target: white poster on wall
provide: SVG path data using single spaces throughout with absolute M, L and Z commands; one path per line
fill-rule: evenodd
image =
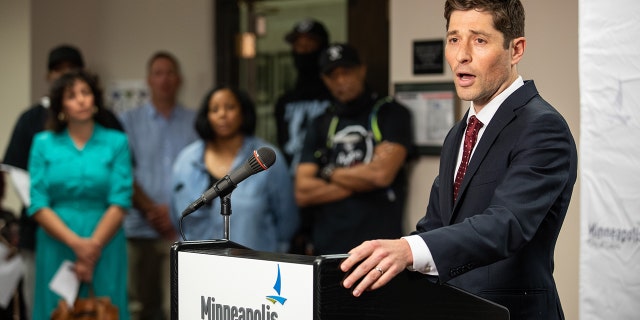
M 149 96 L 149 91 L 146 82 L 141 79 L 136 80 L 117 80 L 109 83 L 106 89 L 106 94 L 105 94 L 107 106 L 116 113 L 120 113 L 127 110 L 135 108 L 146 102 Z
M 635 35 L 640 34 L 640 3 L 636 0 L 579 0 L 579 33 L 580 84 L 581 100 L 581 143 L 580 147 L 581 191 L 580 319 L 638 319 L 640 314 L 640 226 L 640 114 L 640 42 L 634 40 Z

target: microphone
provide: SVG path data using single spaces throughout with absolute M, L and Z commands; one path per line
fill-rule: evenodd
M 237 184 L 241 182 L 252 175 L 265 170 L 275 163 L 276 155 L 272 149 L 267 147 L 263 147 L 257 150 L 254 150 L 252 155 L 243 165 L 216 182 L 213 186 L 202 194 L 198 199 L 193 202 L 183 211 L 182 216 L 183 217 L 187 216 L 215 198 L 218 197 L 223 197 L 229 194 L 236 188 Z

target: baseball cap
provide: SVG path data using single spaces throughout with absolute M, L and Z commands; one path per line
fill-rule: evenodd
M 319 60 L 320 71 L 326 75 L 338 67 L 352 67 L 362 64 L 357 52 L 353 47 L 347 44 L 341 44 L 340 43 L 331 45 L 321 53 Z
M 321 43 L 322 47 L 326 46 L 329 40 L 328 32 L 322 23 L 316 20 L 312 19 L 304 19 L 304 20 L 297 22 L 289 33 L 286 34 L 285 39 L 288 43 L 293 43 L 297 37 L 301 34 L 308 34 L 317 37 Z
M 48 70 L 50 71 L 56 68 L 60 63 L 64 62 L 68 62 L 79 68 L 84 68 L 84 62 L 80 51 L 76 48 L 72 46 L 68 45 L 61 45 L 54 48 L 50 51 L 48 59 Z

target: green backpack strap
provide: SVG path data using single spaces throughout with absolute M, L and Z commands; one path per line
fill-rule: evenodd
M 370 119 L 371 129 L 375 139 L 376 143 L 382 142 L 382 134 L 379 127 L 378 122 L 378 112 L 381 107 L 385 104 L 389 103 L 393 101 L 393 97 L 387 95 L 386 97 L 379 99 L 374 106 L 372 110 L 370 115 Z

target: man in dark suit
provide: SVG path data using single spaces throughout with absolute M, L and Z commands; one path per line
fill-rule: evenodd
M 561 115 L 539 95 L 533 81 L 523 81 L 516 69 L 525 51 L 524 24 L 524 10 L 519 0 L 446 0 L 445 9 L 447 23 L 446 58 L 453 72 L 459 98 L 472 102 L 464 118 L 451 129 L 443 144 L 439 173 L 433 184 L 425 217 L 418 222 L 416 231 L 410 236 L 395 240 L 378 240 L 368 241 L 350 251 L 350 256 L 340 265 L 343 271 L 354 270 L 342 283 L 347 288 L 353 288 L 353 295 L 358 296 L 366 290 L 381 287 L 406 268 L 430 275 L 439 283 L 448 283 L 507 307 L 512 319 L 564 319 L 553 275 L 555 244 L 568 208 L 577 173 L 577 154 L 574 140 L 567 124 Z

